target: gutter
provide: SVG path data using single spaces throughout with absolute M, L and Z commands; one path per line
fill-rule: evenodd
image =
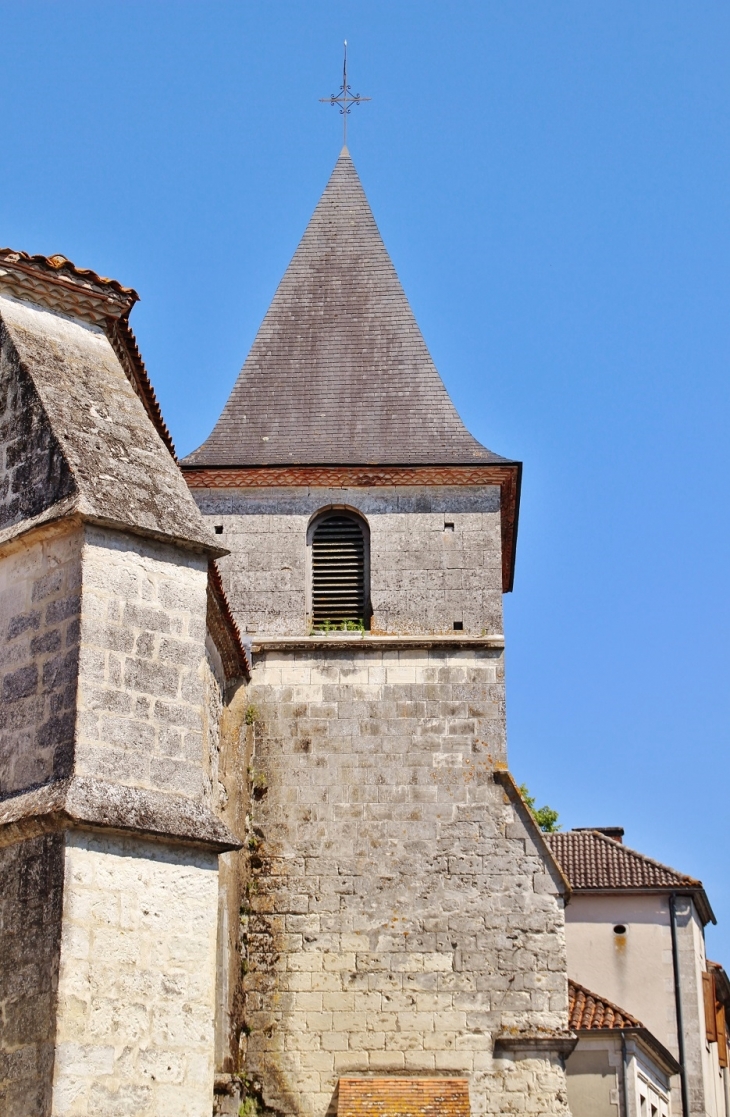
M 628 1067 L 628 1058 L 625 1032 L 622 1028 L 621 1033 L 622 1059 L 622 1071 L 624 1103 L 624 1117 L 631 1117 L 629 1105 Z
M 684 1117 L 690 1117 L 690 1113 L 685 1068 L 685 1044 L 682 1009 L 677 936 L 676 913 L 676 906 L 677 892 L 671 892 L 669 899 L 673 967 L 675 1002 L 678 1037 L 679 1072 L 680 1076 L 682 1106 Z

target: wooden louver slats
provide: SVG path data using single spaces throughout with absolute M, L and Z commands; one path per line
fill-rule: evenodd
M 365 605 L 365 547 L 362 529 L 355 519 L 348 516 L 333 514 L 322 521 L 315 529 L 312 540 L 312 559 L 313 577 L 312 588 L 313 620 L 315 625 L 328 622 L 341 623 L 346 620 L 357 621 L 364 617 Z

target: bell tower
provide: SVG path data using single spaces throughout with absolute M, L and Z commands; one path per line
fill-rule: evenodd
M 254 740 L 249 780 L 251 878 L 241 920 L 245 947 L 245 1027 L 240 1038 L 241 1065 L 264 1105 L 286 1114 L 316 1117 L 357 1108 L 363 1091 L 386 1102 L 407 1095 L 414 1113 L 456 1095 L 474 1115 L 520 1111 L 567 1115 L 563 1055 L 573 1044 L 568 1027 L 563 905 L 568 887 L 506 770 L 502 594 L 512 589 L 521 466 L 486 449 L 466 429 L 445 391 L 386 250 L 349 154 L 345 147 L 274 298 L 221 416 L 207 441 L 181 464 L 192 494 L 230 553 L 219 564 L 237 623 L 253 644 L 249 708 Z

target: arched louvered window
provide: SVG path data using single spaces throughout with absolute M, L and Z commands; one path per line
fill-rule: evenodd
M 333 624 L 339 626 L 353 624 L 369 626 L 368 546 L 366 525 L 356 516 L 343 511 L 332 511 L 321 516 L 315 521 L 311 535 L 312 560 L 312 620 L 315 627 Z

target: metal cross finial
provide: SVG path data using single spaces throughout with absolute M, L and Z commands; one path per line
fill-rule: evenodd
M 343 145 L 347 145 L 347 118 L 351 111 L 351 105 L 358 105 L 366 101 L 370 101 L 371 97 L 364 97 L 359 94 L 352 95 L 350 86 L 347 79 L 347 43 L 345 39 L 344 49 L 343 81 L 338 94 L 333 93 L 330 97 L 318 99 L 322 102 L 340 106 L 339 112 L 343 117 Z

